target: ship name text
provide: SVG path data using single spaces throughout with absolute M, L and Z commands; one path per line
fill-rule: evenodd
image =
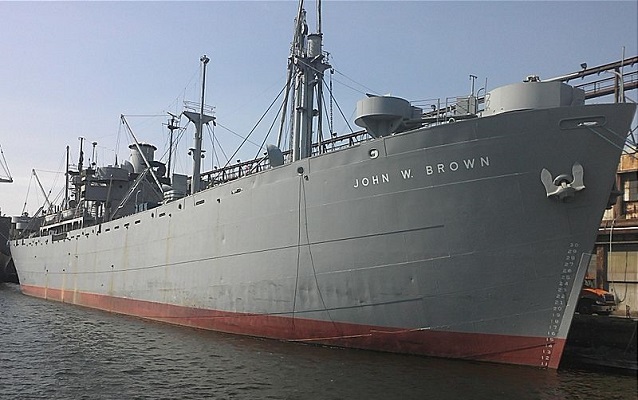
M 421 169 L 404 168 L 399 170 L 398 173 L 392 174 L 387 172 L 361 177 L 354 178 L 353 188 L 357 189 L 389 183 L 392 177 L 395 176 L 401 180 L 408 180 L 414 178 L 418 175 L 424 176 L 429 176 L 445 174 L 461 171 L 471 170 L 479 168 L 485 168 L 490 166 L 490 160 L 489 156 L 481 156 L 477 158 L 469 158 L 456 161 L 452 161 L 426 165 Z

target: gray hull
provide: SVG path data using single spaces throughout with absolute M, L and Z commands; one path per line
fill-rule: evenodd
M 635 110 L 630 104 L 584 106 L 512 112 L 393 135 L 253 174 L 138 214 L 64 234 L 11 241 L 11 249 L 23 291 L 31 295 L 184 325 L 272 338 L 447 357 L 482 360 L 557 368 L 601 217 L 607 204 L 624 139 Z M 582 164 L 585 189 L 564 200 L 548 196 L 540 177 L 544 168 L 553 176 L 571 175 L 575 164 Z M 598 126 L 588 124 L 595 116 Z

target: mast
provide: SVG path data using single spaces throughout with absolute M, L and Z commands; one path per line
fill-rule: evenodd
M 203 126 L 209 122 L 214 120 L 214 116 L 204 115 L 205 93 L 206 64 L 211 60 L 204 54 L 200 59 L 203 69 L 202 80 L 201 103 L 199 113 L 188 111 L 184 111 L 183 114 L 192 122 L 196 125 L 196 131 L 194 141 L 194 147 L 189 150 L 193 157 L 193 170 L 191 184 L 191 194 L 195 194 L 200 190 L 201 182 L 201 170 L 202 148 Z
M 96 147 L 98 143 L 95 141 L 93 142 L 92 143 L 92 155 L 91 162 L 90 166 L 96 167 L 95 166 L 97 165 L 96 154 Z
M 317 97 L 317 106 L 312 115 L 316 115 L 318 123 L 317 124 L 317 138 L 319 153 L 322 149 L 323 135 L 322 131 L 323 119 L 323 73 L 325 69 L 329 69 L 331 66 L 324 62 L 322 57 L 322 66 L 326 66 L 320 73 L 320 78 L 316 87 Z M 321 0 L 317 0 L 317 34 L 320 38 L 319 47 L 319 52 L 323 58 L 322 42 L 321 13 Z
M 80 143 L 79 155 L 78 166 L 78 172 L 81 174 L 83 166 L 84 155 L 83 150 L 83 143 L 85 138 L 83 137 L 79 137 Z
M 199 120 L 195 140 L 195 149 L 193 171 L 193 178 L 191 192 L 193 194 L 199 190 L 201 178 L 200 174 L 201 170 L 201 152 L 203 132 L 204 107 L 205 99 L 205 89 L 206 67 L 209 59 L 205 54 L 199 59 L 202 63 L 203 72 L 202 75 L 202 84 L 201 99 Z
M 65 184 L 64 203 L 64 207 L 67 208 L 69 203 L 69 198 L 68 193 L 69 195 L 69 147 L 67 144 L 66 149 L 66 157 Z
M 81 192 L 80 183 L 82 180 L 82 171 L 84 158 L 83 147 L 83 143 L 85 139 L 84 137 L 77 138 L 80 140 L 79 153 L 78 166 L 77 164 L 78 173 L 77 171 L 78 177 L 75 186 L 74 194 L 74 198 L 79 204 L 81 197 Z
M 303 7 L 303 1 L 301 1 L 296 24 L 295 37 L 293 42 L 292 61 L 289 66 L 293 69 L 292 75 L 294 80 L 293 104 L 294 108 L 292 151 L 294 161 L 312 156 L 312 144 L 313 128 L 315 116 L 320 117 L 322 105 L 321 100 L 324 71 L 331 66 L 325 62 L 322 47 L 321 18 L 321 2 L 317 2 L 317 33 L 308 34 L 308 27 L 306 21 L 306 13 Z M 317 133 L 320 137 L 321 129 L 321 119 L 317 118 Z
M 176 123 L 177 119 L 176 120 L 177 116 L 169 112 L 171 118 L 168 122 L 167 127 L 170 131 L 169 142 L 169 150 L 166 176 L 169 177 L 171 176 L 171 166 L 173 147 L 173 134 L 174 130 L 179 129 L 179 127 Z

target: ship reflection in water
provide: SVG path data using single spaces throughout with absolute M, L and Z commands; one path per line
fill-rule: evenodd
M 0 335 L 3 339 L 1 361 L 0 398 L 8 400 L 46 398 L 73 399 L 206 399 L 421 399 L 436 395 L 436 399 L 564 399 L 587 398 L 636 399 L 636 377 L 567 370 L 550 371 L 534 368 L 449 360 L 303 345 L 188 329 L 49 302 L 20 294 L 18 285 L 0 283 Z

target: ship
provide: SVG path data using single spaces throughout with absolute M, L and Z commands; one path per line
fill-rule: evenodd
M 10 234 L 11 218 L 5 216 L 4 217 L 0 209 L 0 282 L 10 282 L 17 283 L 17 275 L 11 257 L 8 243 Z M 2 175 L 0 175 L 0 183 L 12 183 L 13 179 L 10 172 L 1 145 L 0 147 L 0 168 L 2 171 Z
M 292 116 L 290 150 L 269 144 L 264 157 L 200 173 L 202 128 L 216 119 L 203 111 L 207 56 L 200 59 L 203 70 L 201 110 L 185 111 L 183 115 L 196 126 L 192 176 L 168 174 L 164 164 L 154 159 L 155 145 L 136 141 L 130 145 L 130 159 L 118 165 L 82 168 L 68 173 L 71 195 L 59 206 L 50 206 L 40 215 L 16 219 L 11 249 L 22 292 L 26 295 L 196 328 L 303 343 L 558 369 L 602 215 L 611 200 L 616 168 L 637 106 L 629 103 L 585 104 L 584 91 L 559 81 L 534 77 L 489 91 L 480 110 L 475 94 L 424 110 L 399 97 L 370 95 L 358 102 L 356 122 L 365 131 L 323 140 L 320 125 L 323 73 L 330 67 L 322 49 L 323 32 L 309 33 L 302 1 L 296 15 L 287 84 L 291 94 Z
M 7 282 L 18 283 L 15 267 L 12 260 L 8 243 L 10 235 L 11 219 L 10 217 L 2 216 L 0 214 L 0 282 Z

